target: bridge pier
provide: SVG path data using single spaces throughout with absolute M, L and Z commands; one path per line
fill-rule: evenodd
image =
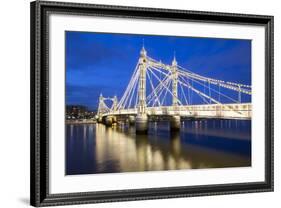
M 170 131 L 173 132 L 179 131 L 180 129 L 181 124 L 180 123 L 180 116 L 171 116 L 170 119 Z
M 105 125 L 107 126 L 111 126 L 113 122 L 113 120 L 111 116 L 107 116 L 105 119 Z
M 139 134 L 146 134 L 148 130 L 148 116 L 145 114 L 140 114 L 136 116 L 135 124 L 136 126 L 136 133 Z
M 114 116 L 112 118 L 113 123 L 117 123 L 117 118 L 118 117 Z
M 97 119 L 97 123 L 102 123 L 102 117 L 98 117 Z
M 117 122 L 117 118 L 114 116 L 106 116 L 104 124 L 107 126 L 112 126 L 112 124 Z
M 129 125 L 135 125 L 136 119 L 136 117 L 132 115 L 131 115 L 128 117 Z

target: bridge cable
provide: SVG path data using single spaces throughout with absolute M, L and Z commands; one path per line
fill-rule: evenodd
M 148 68 L 158 81 L 162 83 L 162 82 L 156 74 L 155 76 L 155 74 L 151 68 L 150 67 Z M 173 93 L 164 85 L 163 85 L 168 91 L 173 97 Z M 181 103 L 180 102 L 180 104 L 181 104 Z
M 216 90 L 211 88 L 211 92 L 212 91 L 225 97 L 234 102 L 238 103 L 238 101 L 228 96 L 221 92 L 219 92 Z M 194 79 L 190 77 L 190 79 L 196 83 L 197 83 L 202 86 L 203 86 L 203 84 L 199 82 L 200 81 Z
M 160 102 L 158 97 L 155 91 L 155 89 L 152 82 L 151 78 L 149 74 L 149 70 L 146 71 L 151 87 L 153 92 L 154 92 L 155 98 L 155 102 L 157 99 L 157 101 L 160 107 Z M 153 105 L 154 107 L 154 104 Z

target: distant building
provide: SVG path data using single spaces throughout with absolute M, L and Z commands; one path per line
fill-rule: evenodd
M 86 106 L 80 105 L 67 105 L 66 108 L 66 119 L 83 119 L 90 118 L 94 116 L 93 114 L 95 113 L 88 111 L 88 108 Z

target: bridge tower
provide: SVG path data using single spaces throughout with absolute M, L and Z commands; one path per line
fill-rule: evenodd
M 101 113 L 102 114 L 104 110 L 104 99 L 102 95 L 102 92 L 99 97 L 99 102 L 97 116 L 97 120 L 100 124 L 102 121 Z
M 148 129 L 148 119 L 146 109 L 147 105 L 146 104 L 146 81 L 147 61 L 147 53 L 144 47 L 145 46 L 143 46 L 140 53 L 139 64 L 139 69 L 138 69 L 140 73 L 139 77 L 138 90 L 138 101 L 136 122 L 136 132 L 139 133 L 146 133 Z
M 177 62 L 175 56 L 174 57 L 174 58 L 172 62 L 171 70 L 172 74 L 172 92 L 173 96 L 172 101 L 172 105 L 175 106 L 173 107 L 178 106 L 178 77 L 177 66 Z
M 99 99 L 98 112 L 97 113 L 99 117 L 101 113 L 102 114 L 104 110 L 104 99 L 102 95 L 102 92 L 99 97 Z
M 178 108 L 178 78 L 177 63 L 175 55 L 174 54 L 174 59 L 173 59 L 171 68 L 172 78 L 172 95 L 173 93 L 172 101 L 172 105 L 174 109 L 174 112 L 177 112 Z M 172 131 L 178 131 L 180 128 L 180 116 L 176 114 L 170 118 L 170 127 Z
M 113 111 L 116 112 L 118 103 L 118 100 L 116 94 L 113 98 Z

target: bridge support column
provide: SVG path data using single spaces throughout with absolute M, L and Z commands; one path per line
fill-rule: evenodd
M 147 58 L 145 49 L 143 47 L 140 53 L 139 64 L 139 69 L 140 73 L 138 89 L 138 107 L 136 119 L 136 133 L 139 134 L 146 134 L 148 129 L 148 118 L 146 108 L 146 78 L 147 62 Z
M 171 116 L 170 121 L 170 131 L 175 132 L 180 130 L 180 124 L 181 126 L 180 120 L 180 116 Z
M 172 91 L 173 95 L 172 104 L 173 107 L 175 112 L 179 111 L 178 110 L 178 103 L 179 105 L 178 96 L 178 77 L 177 66 L 177 62 L 175 56 L 172 62 L 171 73 L 172 71 L 172 81 L 173 79 L 172 86 Z M 176 132 L 180 130 L 180 117 L 179 115 L 175 115 L 170 117 L 170 131 L 172 132 Z
M 140 114 L 136 116 L 136 122 L 135 120 L 136 125 L 135 123 L 136 127 L 136 133 L 139 134 L 146 134 L 148 130 L 148 116 L 145 114 Z
M 130 115 L 128 119 L 129 123 L 129 125 L 135 125 L 136 118 L 135 117 L 135 116 Z
M 105 119 L 105 125 L 107 126 L 111 126 L 113 122 L 113 120 L 111 116 L 107 116 Z
M 117 116 L 113 116 L 112 119 L 113 123 L 117 123 Z
M 178 106 L 178 77 L 177 66 L 177 62 L 175 56 L 174 57 L 174 58 L 172 62 L 171 73 L 172 71 L 172 95 L 173 93 L 172 101 L 172 105 L 174 106 Z
M 105 125 L 108 126 L 112 126 L 112 124 L 117 122 L 117 118 L 114 116 L 107 116 L 105 119 Z
M 98 124 L 99 123 L 102 123 L 102 117 L 99 116 L 97 119 Z

